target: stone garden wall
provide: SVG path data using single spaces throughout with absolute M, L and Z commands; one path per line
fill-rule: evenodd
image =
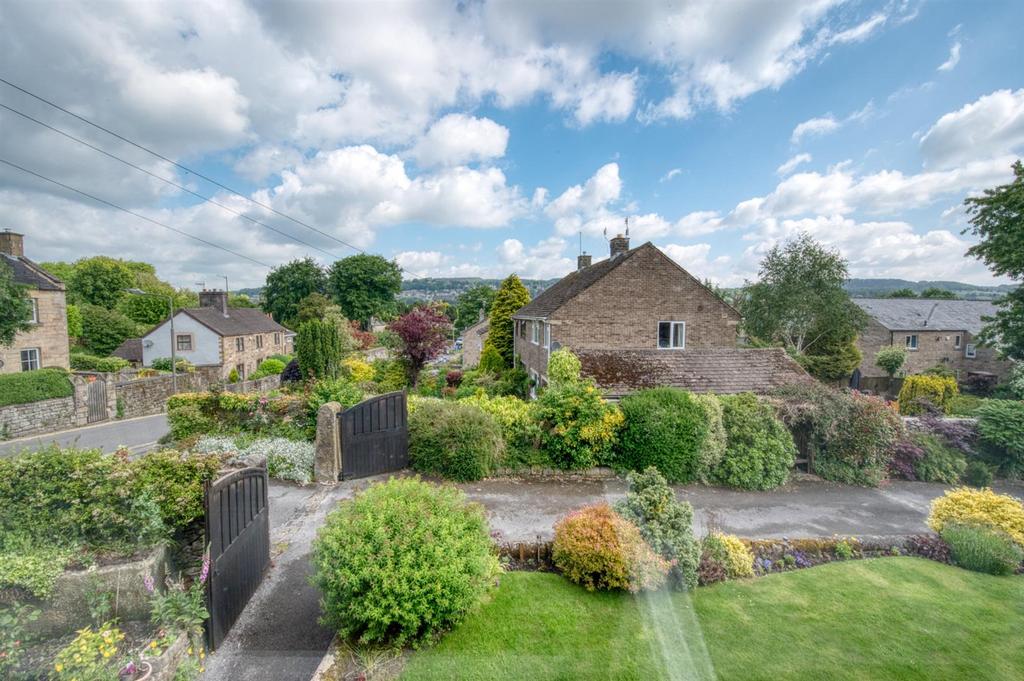
M 11 405 L 0 408 L 0 439 L 10 439 L 63 429 L 77 425 L 75 403 L 74 397 L 65 397 L 18 405 Z

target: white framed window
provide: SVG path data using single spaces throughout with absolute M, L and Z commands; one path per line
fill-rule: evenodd
M 29 348 L 20 350 L 21 371 L 30 371 L 40 369 L 40 352 L 39 348 Z
M 39 315 L 38 300 L 35 298 L 31 298 L 31 317 L 30 322 L 34 324 L 39 324 Z
M 956 334 L 954 338 L 954 349 L 961 349 L 962 337 L 960 334 Z
M 965 345 L 965 358 L 976 358 L 976 348 L 975 344 L 969 344 L 971 343 Z
M 906 349 L 911 350 L 918 350 L 918 334 L 909 334 L 905 336 L 905 343 Z
M 551 331 L 549 323 L 542 323 L 543 329 L 542 342 L 543 340 L 542 346 L 545 348 L 550 348 L 550 343 Z
M 534 344 L 540 344 L 540 322 L 535 320 L 531 322 L 531 342 Z
M 661 321 L 658 325 L 658 348 L 663 349 L 681 349 L 685 348 L 685 321 Z

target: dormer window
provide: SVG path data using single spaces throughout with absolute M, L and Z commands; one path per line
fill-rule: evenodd
M 661 349 L 683 349 L 685 346 L 685 321 L 660 321 L 658 328 L 658 347 Z

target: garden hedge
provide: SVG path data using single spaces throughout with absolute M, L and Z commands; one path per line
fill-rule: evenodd
M 0 375 L 0 407 L 11 405 L 30 403 L 44 400 L 73 396 L 74 390 L 67 374 L 64 370 L 56 368 L 46 368 L 38 370 L 13 373 Z
M 501 428 L 495 418 L 478 407 L 467 403 L 446 401 L 434 398 L 419 398 L 409 416 L 409 456 L 411 468 L 421 472 L 441 475 L 448 479 L 459 481 L 477 480 L 486 477 L 497 467 L 504 451 L 504 444 Z
M 619 438 L 619 465 L 629 470 L 640 471 L 653 466 L 671 483 L 688 483 L 707 477 L 708 471 L 702 469 L 700 454 L 709 435 L 709 425 L 705 408 L 686 391 L 675 388 L 664 387 L 638 391 L 623 398 L 620 403 L 625 422 Z
M 796 449 L 791 434 L 777 418 L 773 407 L 751 393 L 720 396 L 723 408 L 723 422 L 727 436 L 727 450 L 721 461 L 712 474 L 712 479 L 716 482 L 737 488 L 767 490 L 784 484 L 795 461 Z
M 108 373 L 116 372 L 129 366 L 130 362 L 119 357 L 103 357 L 86 354 L 72 353 L 70 356 L 70 365 L 72 369 L 82 371 L 90 371 Z

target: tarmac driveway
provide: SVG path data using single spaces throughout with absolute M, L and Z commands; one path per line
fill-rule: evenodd
M 814 537 L 837 535 L 886 536 L 927 532 L 925 521 L 931 500 L 943 494 L 949 485 L 900 481 L 890 482 L 876 489 L 857 487 L 827 482 L 805 476 L 778 489 L 765 492 L 751 492 L 697 485 L 675 486 L 677 497 L 693 504 L 695 519 L 695 531 L 701 535 L 709 525 L 747 538 Z M 602 501 L 613 503 L 625 496 L 625 481 L 615 479 L 579 481 L 523 480 L 490 480 L 459 485 L 470 498 L 482 504 L 487 510 L 492 529 L 500 533 L 499 540 L 510 543 L 552 539 L 554 522 L 578 507 Z M 994 489 L 1024 499 L 1024 483 L 997 483 Z

